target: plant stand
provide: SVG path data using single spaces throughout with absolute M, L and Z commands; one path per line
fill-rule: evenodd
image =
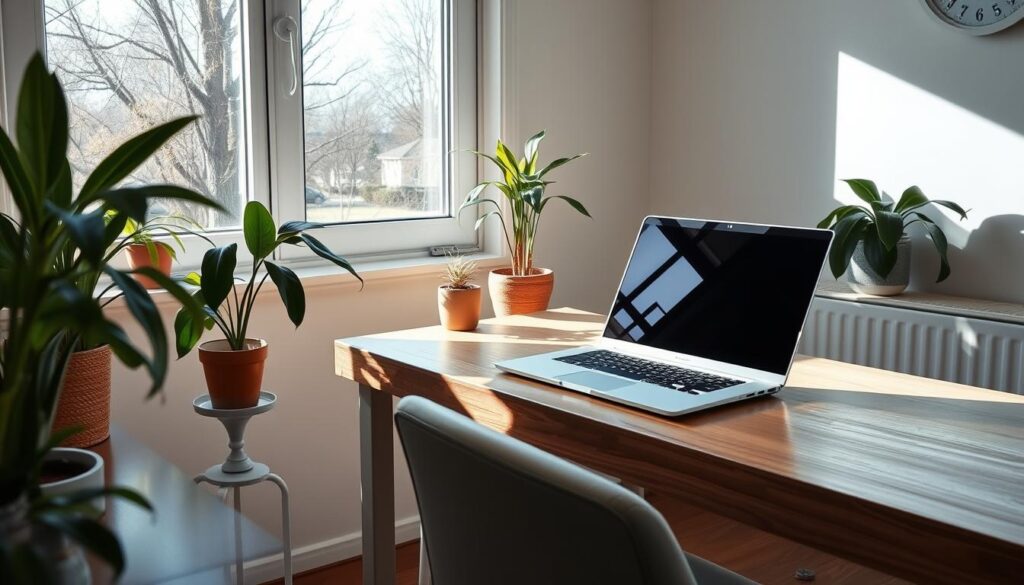
M 194 411 L 201 415 L 218 419 L 228 432 L 230 452 L 223 463 L 214 465 L 193 479 L 197 484 L 205 482 L 218 487 L 222 499 L 226 502 L 228 489 L 232 489 L 235 512 L 236 572 L 236 583 L 243 585 L 243 571 L 241 529 L 241 488 L 265 481 L 273 482 L 281 490 L 284 573 L 284 585 L 292 585 L 289 497 L 287 485 L 281 477 L 271 472 L 267 465 L 254 461 L 246 454 L 244 436 L 246 425 L 253 416 L 269 411 L 276 403 L 277 398 L 274 393 L 263 391 L 256 406 L 240 409 L 215 409 L 208 394 L 196 398 L 193 402 Z

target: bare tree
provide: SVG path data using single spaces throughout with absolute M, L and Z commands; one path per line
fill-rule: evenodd
M 430 134 L 429 129 L 425 127 L 426 112 L 435 110 L 439 96 L 439 65 L 440 17 L 436 0 L 395 0 L 383 13 L 379 33 L 385 44 L 388 58 L 388 65 L 380 82 L 380 94 L 381 104 L 394 125 L 399 138 L 407 141 Z
M 134 0 L 130 11 L 120 14 L 103 14 L 100 4 L 77 0 L 61 0 L 46 2 L 47 34 L 52 65 L 69 91 L 82 94 L 72 102 L 72 124 L 79 161 L 88 168 L 96 163 L 95 155 L 140 128 L 178 115 L 199 114 L 200 120 L 167 147 L 135 178 L 139 180 L 175 180 L 214 197 L 226 207 L 228 214 L 218 214 L 210 224 L 237 223 L 241 212 L 240 155 L 242 124 L 242 86 L 236 62 L 240 50 L 238 0 Z

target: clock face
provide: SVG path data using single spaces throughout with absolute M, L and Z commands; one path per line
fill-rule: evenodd
M 1024 0 L 922 0 L 936 17 L 945 24 L 972 34 L 989 34 L 1004 29 L 1024 18 Z

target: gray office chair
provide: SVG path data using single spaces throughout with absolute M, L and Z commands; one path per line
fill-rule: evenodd
M 650 504 L 624 488 L 568 462 L 519 441 L 483 427 L 465 417 L 419 397 L 405 397 L 399 402 L 395 419 L 412 476 L 434 585 L 569 585 L 573 584 L 658 585 L 747 585 L 753 582 L 702 559 L 683 553 L 665 520 Z

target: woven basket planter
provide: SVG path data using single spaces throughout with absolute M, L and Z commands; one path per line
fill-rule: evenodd
M 98 348 L 73 353 L 69 361 L 59 398 L 53 426 L 54 432 L 72 426 L 80 427 L 80 431 L 63 442 L 62 446 L 83 448 L 93 446 L 109 438 L 110 419 L 111 373 L 112 355 L 109 346 L 104 345 Z

